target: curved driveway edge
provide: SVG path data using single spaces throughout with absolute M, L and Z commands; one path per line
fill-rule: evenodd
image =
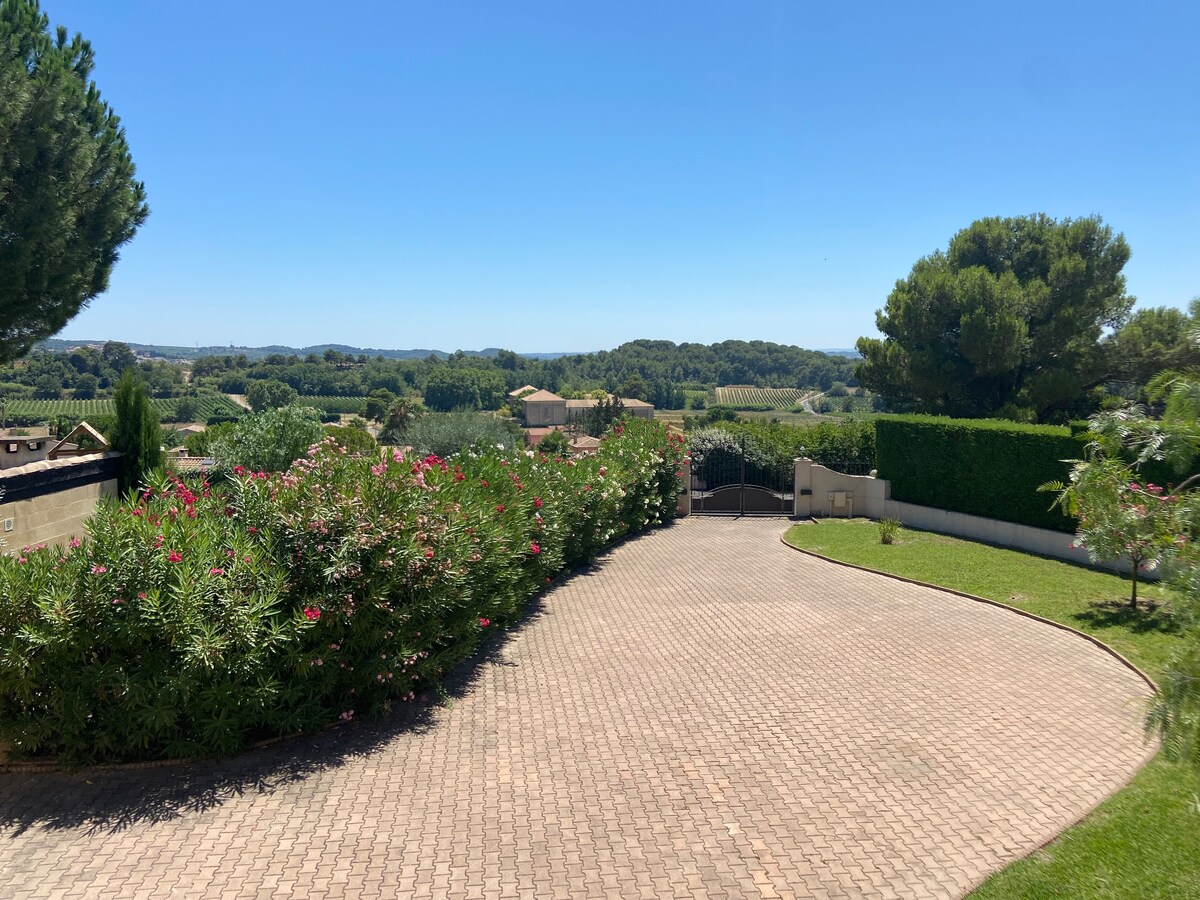
M 1131 777 L 1155 749 L 1142 740 L 1140 721 L 1149 690 L 1139 677 L 1097 647 L 1008 611 L 798 554 L 778 541 L 780 520 L 691 518 L 618 546 L 596 569 L 575 576 L 544 596 L 528 620 L 480 662 L 454 702 L 435 711 L 266 749 L 226 763 L 80 776 L 0 775 L 0 894 L 4 896 L 619 897 L 953 897 L 1057 834 Z

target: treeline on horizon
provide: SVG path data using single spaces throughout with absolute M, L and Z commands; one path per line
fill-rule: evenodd
M 661 407 L 682 407 L 682 392 L 740 383 L 753 386 L 829 389 L 836 381 L 854 385 L 854 358 L 762 341 L 727 341 L 710 345 L 637 339 L 609 351 L 532 360 L 505 349 L 487 357 L 458 351 L 444 359 L 432 353 L 424 358 L 392 359 L 326 349 L 323 354 L 270 354 L 256 362 L 243 354 L 209 355 L 191 361 L 191 383 L 184 383 L 179 367 L 160 361 L 138 361 L 127 345 L 111 341 L 102 348 L 80 347 L 65 353 L 36 352 L 0 370 L 0 397 L 52 399 L 67 396 L 105 396 L 125 367 L 140 366 L 155 397 L 179 396 L 205 389 L 244 395 L 255 380 L 279 381 L 304 396 L 366 396 L 380 388 L 397 395 L 424 394 L 431 383 L 461 380 L 484 385 L 493 393 L 503 393 L 528 384 L 568 396 L 600 390 L 637 396 Z

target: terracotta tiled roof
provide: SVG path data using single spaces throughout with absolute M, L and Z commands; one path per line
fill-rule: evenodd
M 539 390 L 534 393 L 522 398 L 522 402 L 535 402 L 558 401 L 562 401 L 564 398 L 545 390 Z

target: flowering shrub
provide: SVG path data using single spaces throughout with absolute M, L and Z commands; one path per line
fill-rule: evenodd
M 651 422 L 632 421 L 616 425 L 595 455 L 565 460 L 524 452 L 478 452 L 453 458 L 355 457 L 328 438 L 278 476 L 234 467 L 228 489 L 197 488 L 170 479 L 147 489 L 135 504 L 104 506 L 89 524 L 90 541 L 70 548 L 33 548 L 0 561 L 0 737 L 24 754 L 58 754 L 75 761 L 232 753 L 257 738 L 315 728 L 364 714 L 377 714 L 435 684 L 450 665 L 471 654 L 484 634 L 516 616 L 525 601 L 566 568 L 581 564 L 614 539 L 668 519 L 674 512 L 682 442 Z

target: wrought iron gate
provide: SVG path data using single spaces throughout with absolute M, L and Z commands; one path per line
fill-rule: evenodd
M 729 446 L 710 448 L 701 460 L 693 457 L 691 485 L 691 512 L 703 514 L 762 515 L 794 515 L 794 469 L 790 466 L 784 468 L 763 464 L 747 459 L 745 437 L 739 435 Z

